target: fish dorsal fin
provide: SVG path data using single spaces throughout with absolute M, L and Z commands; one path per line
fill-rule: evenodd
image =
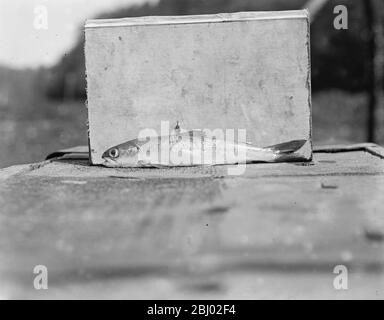
M 308 140 L 294 140 L 292 141 L 275 145 L 267 147 L 264 149 L 269 149 L 274 152 L 276 153 L 283 154 L 287 154 L 292 153 L 300 149 L 307 141 Z
M 175 134 L 177 135 L 181 133 L 181 129 L 179 125 L 179 121 L 177 121 L 177 123 L 174 129 Z

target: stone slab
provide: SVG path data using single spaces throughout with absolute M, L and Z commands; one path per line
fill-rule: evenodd
M 0 235 L 0 297 L 27 298 L 209 298 L 213 299 L 230 298 L 384 298 L 384 276 L 384 160 L 366 151 L 354 151 L 349 146 L 344 153 L 340 147 L 327 147 L 314 154 L 313 162 L 248 165 L 245 175 L 239 177 L 227 176 L 223 167 L 211 168 L 144 169 L 126 170 L 90 166 L 86 160 L 50 160 L 40 164 L 13 167 L 0 170 Z M 47 265 L 49 272 L 49 288 L 46 292 L 33 290 L 33 267 L 39 264 Z M 347 266 L 349 271 L 349 291 L 336 291 L 333 286 L 333 267 L 341 264 Z M 368 145 L 380 153 L 384 148 Z

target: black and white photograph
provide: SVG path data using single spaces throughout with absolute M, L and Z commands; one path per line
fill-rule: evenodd
M 384 1 L 373 0 L 0 0 L 0 300 L 126 300 L 137 307 L 136 319 L 247 319 L 242 303 L 263 300 L 384 300 Z

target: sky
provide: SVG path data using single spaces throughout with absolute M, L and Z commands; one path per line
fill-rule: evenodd
M 69 51 L 74 46 L 80 30 L 85 20 L 105 11 L 111 11 L 119 7 L 148 2 L 157 2 L 157 0 L 0 0 L 0 65 L 16 68 L 24 68 L 29 67 L 33 68 L 41 66 L 51 66 L 57 62 L 65 52 Z

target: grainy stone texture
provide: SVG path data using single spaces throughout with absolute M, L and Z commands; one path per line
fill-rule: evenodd
M 291 11 L 293 12 L 252 13 L 182 17 L 157 17 L 110 20 L 93 20 L 88 22 L 85 29 L 86 43 L 85 48 L 88 90 L 89 133 L 92 163 L 101 165 L 103 152 L 115 145 L 137 138 L 140 130 L 147 128 L 154 129 L 160 135 L 161 121 L 169 121 L 172 127 L 179 121 L 183 129 L 247 129 L 247 141 L 261 147 L 299 139 L 309 140 L 297 156 L 311 159 L 309 31 L 308 15 L 306 11 Z
M 226 166 L 211 168 L 144 169 L 113 169 L 91 166 L 84 160 L 48 161 L 39 165 L 21 166 L 0 170 L 0 203 L 0 296 L 18 298 L 221 298 L 383 298 L 384 238 L 384 160 L 369 153 L 352 149 L 348 152 L 328 153 L 315 153 L 313 163 L 256 164 L 247 166 L 246 174 L 238 177 L 226 176 Z M 45 291 L 34 291 L 32 267 L 41 263 L 49 269 L 49 289 Z M 333 287 L 333 268 L 341 263 L 349 268 L 349 291 L 336 291 Z

